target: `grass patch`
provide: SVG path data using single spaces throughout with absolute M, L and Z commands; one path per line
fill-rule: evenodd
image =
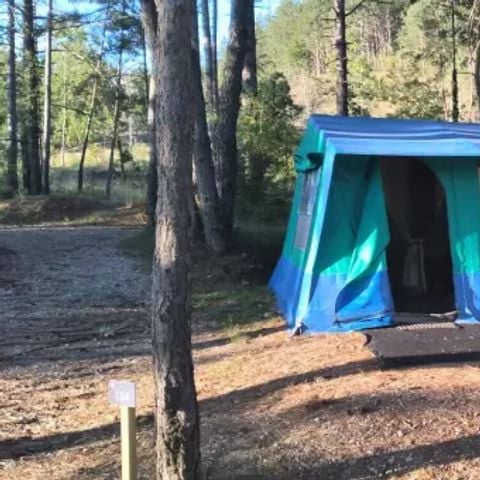
M 146 194 L 146 172 L 142 169 L 129 169 L 125 180 L 122 179 L 119 171 L 115 171 L 112 182 L 112 189 L 110 201 L 117 204 L 144 201 Z M 106 200 L 106 191 L 107 171 L 102 168 L 96 167 L 89 167 L 85 169 L 84 178 L 84 185 L 83 196 L 100 200 Z M 51 189 L 55 194 L 68 195 L 77 195 L 77 170 L 65 167 L 56 167 L 51 169 Z
M 271 297 L 266 286 L 266 281 L 271 270 L 248 251 L 242 251 L 237 248 L 233 252 L 220 256 L 207 251 L 204 244 L 196 244 L 193 249 L 192 258 L 192 303 L 196 320 L 207 323 L 212 327 L 225 331 L 231 339 L 241 339 L 245 329 L 257 322 L 267 320 L 275 316 Z M 124 253 L 136 257 L 150 271 L 154 246 L 154 228 L 149 228 L 121 242 L 120 247 Z
M 247 252 L 264 265 L 265 268 L 272 269 L 278 260 L 281 254 L 286 227 L 286 221 L 280 221 L 276 223 L 261 224 L 243 221 L 236 224 L 234 234 L 235 241 L 237 248 Z
M 214 285 L 212 291 L 208 292 L 194 292 L 192 298 L 193 305 L 199 314 L 208 316 L 210 320 L 214 321 L 220 325 L 222 329 L 229 330 L 234 329 L 234 327 L 246 325 L 271 315 L 271 299 L 266 287 L 262 285 L 244 285 L 240 287 L 231 285 L 229 288 L 219 289 L 220 285 Z
M 147 227 L 140 232 L 120 242 L 120 249 L 127 255 L 136 257 L 149 272 L 152 266 L 153 253 L 155 244 L 155 231 L 154 227 Z
M 89 226 L 88 225 L 120 226 L 145 225 L 145 203 L 133 203 L 127 206 L 82 195 L 50 195 L 45 196 L 17 197 L 13 199 L 0 201 L 0 224 L 11 225 Z
M 92 168 L 107 170 L 109 161 L 110 149 L 97 143 L 91 143 L 86 153 L 85 164 L 86 168 Z M 77 171 L 81 155 L 81 148 L 66 151 L 62 162 L 61 151 L 55 152 L 52 156 L 52 160 L 51 164 L 52 168 L 66 168 L 72 170 Z M 134 159 L 133 166 L 142 166 L 148 164 L 149 154 L 149 148 L 147 143 L 137 143 L 132 146 L 131 153 Z M 115 152 L 115 165 L 119 165 L 119 157 L 117 149 Z M 130 162 L 126 164 L 127 168 L 131 168 Z

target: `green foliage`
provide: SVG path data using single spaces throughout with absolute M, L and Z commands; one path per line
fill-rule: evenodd
M 52 68 L 52 163 L 52 188 L 54 192 L 69 191 L 74 188 L 75 176 L 91 103 L 93 85 L 97 82 L 96 103 L 89 139 L 89 149 L 85 166 L 88 172 L 92 165 L 88 161 L 102 160 L 94 168 L 100 171 L 107 170 L 108 156 L 96 154 L 110 144 L 113 127 L 113 114 L 116 96 L 116 81 L 118 54 L 122 51 L 125 68 L 122 84 L 122 107 L 119 132 L 123 140 L 127 135 L 137 141 L 146 141 L 146 85 L 143 67 L 143 37 L 140 20 L 138 0 L 125 0 L 121 2 L 112 2 L 105 0 L 95 0 L 99 7 L 88 13 L 72 12 L 73 6 L 63 5 L 64 11 L 55 10 L 54 17 Z M 25 58 L 21 48 L 21 36 L 17 40 L 17 105 L 19 134 L 28 118 L 26 107 L 26 93 Z M 6 94 L 0 97 L 0 183 L 5 171 L 6 109 Z M 6 58 L 6 29 L 0 30 L 0 91 L 6 92 L 5 84 L 7 71 Z M 43 115 L 43 71 L 44 54 L 38 53 L 39 88 L 39 120 Z M 38 44 L 43 46 L 46 24 L 45 18 L 39 15 L 35 20 L 35 31 Z M 105 180 L 98 175 L 90 176 L 87 171 L 87 183 L 93 177 L 92 185 L 84 186 L 95 188 Z M 22 17 L 20 9 L 16 16 L 18 32 L 22 30 Z M 123 141 L 125 160 L 132 154 L 127 151 L 127 141 Z M 128 162 L 130 170 L 135 162 Z M 116 163 L 120 157 L 116 155 Z
M 418 117 L 447 119 L 451 117 L 452 34 L 450 2 L 440 2 L 436 0 L 397 0 L 393 2 L 366 2 L 347 18 L 347 33 L 349 64 L 350 107 L 353 115 Z M 261 26 L 258 37 L 261 63 L 269 71 L 281 71 L 291 86 L 295 102 L 304 107 L 304 112 L 335 113 L 336 75 L 335 50 L 332 46 L 334 23 L 333 0 L 283 0 L 272 18 Z M 457 69 L 460 73 L 460 119 L 480 119 L 478 112 L 472 111 L 472 88 L 467 73 L 472 72 L 471 43 L 476 31 L 472 21 L 473 0 L 455 0 Z M 347 11 L 358 4 L 358 0 L 347 0 Z
M 384 82 L 384 88 L 383 95 L 394 107 L 389 116 L 404 118 L 420 118 L 443 119 L 445 106 L 443 102 L 446 92 L 442 90 L 442 83 L 437 81 L 437 71 L 433 68 L 425 69 L 422 76 L 418 75 L 418 66 L 408 58 L 394 59 L 392 68 Z
M 284 76 L 277 72 L 260 79 L 257 94 L 245 97 L 239 120 L 237 134 L 239 142 L 241 160 L 240 199 L 240 205 L 243 209 L 243 213 L 248 213 L 251 206 L 265 201 L 267 197 L 277 205 L 281 213 L 285 207 L 285 203 L 281 198 L 284 194 L 284 189 L 292 183 L 293 173 L 291 157 L 299 138 L 299 133 L 294 123 L 302 109 L 294 104 L 290 95 L 290 88 Z

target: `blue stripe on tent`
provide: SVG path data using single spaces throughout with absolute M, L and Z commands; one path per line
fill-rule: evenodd
M 392 313 L 393 309 L 388 278 L 388 274 L 384 271 L 365 277 L 356 283 L 342 299 L 342 319 L 337 318 L 335 311 L 338 296 L 347 281 L 347 275 L 312 275 L 300 270 L 297 266 L 285 257 L 281 257 L 270 281 L 269 285 L 276 295 L 278 307 L 285 319 L 289 328 L 294 328 L 296 324 L 297 307 L 300 287 L 305 275 L 309 275 L 312 287 L 308 312 L 302 320 L 303 331 L 312 333 L 317 332 L 336 332 L 358 330 L 390 326 L 393 322 Z M 350 301 L 352 306 L 352 316 L 348 316 Z
M 303 320 L 304 331 L 313 333 L 318 332 L 339 332 L 384 327 L 393 324 L 393 310 L 387 272 L 379 272 L 371 276 L 363 278 L 355 289 L 351 289 L 347 297 L 342 298 L 342 319 L 338 319 L 335 314 L 335 305 L 339 293 L 342 289 L 346 279 L 344 275 L 312 276 L 312 284 L 313 288 L 308 313 Z M 294 329 L 300 284 L 305 273 L 285 257 L 281 257 L 270 281 L 269 285 L 276 295 L 278 308 L 286 320 L 289 328 Z M 457 323 L 480 323 L 480 297 L 474 292 L 480 292 L 480 273 L 468 274 L 455 273 L 454 278 L 454 283 L 456 306 L 459 312 Z M 351 316 L 347 315 L 352 305 Z
M 480 298 L 476 292 L 480 292 L 480 273 L 454 273 L 454 286 L 456 305 L 458 312 L 458 316 L 457 323 L 480 323 Z

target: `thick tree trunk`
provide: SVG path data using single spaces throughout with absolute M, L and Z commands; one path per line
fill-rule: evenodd
M 16 63 L 15 40 L 15 0 L 8 0 L 7 10 L 8 12 L 8 62 L 7 85 L 7 126 L 8 136 L 7 159 L 7 176 L 6 181 L 9 196 L 14 196 L 18 191 L 18 184 L 17 161 L 18 155 L 17 122 L 16 79 Z
M 232 0 L 231 21 L 229 32 L 229 40 L 225 57 L 224 76 L 219 99 L 219 117 L 215 135 L 215 168 L 217 189 L 221 208 L 222 220 L 226 234 L 227 242 L 230 240 L 233 228 L 234 203 L 235 199 L 238 168 L 237 161 L 237 148 L 236 137 L 237 123 L 240 106 L 240 97 L 242 86 L 242 72 L 246 50 L 247 30 L 247 23 L 250 0 Z
M 156 48 L 157 36 L 157 16 L 155 4 L 153 0 L 141 0 L 142 8 L 142 22 L 144 30 L 151 61 L 151 72 L 148 90 L 148 126 L 150 150 L 149 155 L 149 162 L 147 176 L 147 224 L 152 227 L 156 221 L 156 210 L 158 185 L 157 172 L 157 163 L 156 128 L 156 77 L 155 70 L 156 66 L 154 61 L 153 54 Z
M 210 26 L 209 5 L 209 0 L 201 0 L 200 7 L 201 5 L 202 25 L 201 45 L 203 47 L 205 66 L 206 92 L 209 106 L 213 109 L 215 102 L 215 94 L 214 71 L 212 47 L 212 39 Z
M 153 287 L 152 294 L 153 316 L 153 346 L 156 404 L 156 450 L 157 454 L 156 475 L 157 480 L 200 480 L 199 422 L 191 350 L 191 335 L 190 316 L 191 304 L 190 261 L 192 209 L 192 148 L 194 123 L 191 108 L 195 108 L 192 86 L 191 25 L 195 12 L 193 0 L 156 0 L 158 19 L 157 40 L 153 54 L 156 76 L 157 104 L 156 138 L 157 142 L 159 191 L 157 208 L 156 241 L 153 266 Z M 141 0 L 145 10 L 145 4 L 153 1 Z
M 47 26 L 46 39 L 45 61 L 44 78 L 44 111 L 43 134 L 43 182 L 42 191 L 45 195 L 50 193 L 49 171 L 50 169 L 50 149 L 51 127 L 51 108 L 52 86 L 52 21 L 53 23 L 52 0 L 48 0 Z
M 335 14 L 335 40 L 337 72 L 337 80 L 336 103 L 337 115 L 348 116 L 349 113 L 348 108 L 349 97 L 348 90 L 348 70 L 347 65 L 348 59 L 347 54 L 346 31 L 346 23 L 345 0 L 334 0 L 335 4 L 334 8 Z
M 251 93 L 255 94 L 257 91 L 257 66 L 255 20 L 255 4 L 254 0 L 248 0 L 249 8 L 247 22 L 247 44 L 245 57 L 242 75 L 243 79 L 243 91 L 246 93 Z
M 40 154 L 40 145 L 39 110 L 38 106 L 39 96 L 39 88 L 38 61 L 36 51 L 34 24 L 35 13 L 34 4 L 34 0 L 24 0 L 23 11 L 24 61 L 25 65 L 26 87 L 26 116 L 24 128 L 24 132 L 29 166 L 29 176 L 27 189 L 30 194 L 40 194 L 42 189 Z
M 208 129 L 205 104 L 201 79 L 197 16 L 193 15 L 192 68 L 193 85 L 196 109 L 195 114 L 194 153 L 193 155 L 200 216 L 203 223 L 203 231 L 207 245 L 216 252 L 225 252 L 226 244 L 224 236 L 225 232 L 223 228 L 215 178 L 215 171 L 213 162 L 211 144 Z
M 95 69 L 95 74 L 93 82 L 88 113 L 87 118 L 87 122 L 85 128 L 81 154 L 78 171 L 78 191 L 80 194 L 83 190 L 84 176 L 84 166 L 88 147 L 91 128 L 96 107 L 98 86 L 100 78 L 99 75 L 99 69 L 101 68 L 104 51 L 105 40 L 106 38 L 107 23 L 109 16 L 111 4 L 111 0 L 109 0 L 106 9 L 106 19 L 104 24 L 100 50 Z

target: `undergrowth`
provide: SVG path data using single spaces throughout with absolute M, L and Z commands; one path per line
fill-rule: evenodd
M 265 225 L 256 230 L 253 225 L 242 224 L 237 226 L 235 233 L 235 247 L 228 253 L 221 256 L 208 252 L 203 244 L 195 244 L 192 255 L 192 301 L 195 317 L 199 322 L 208 322 L 210 326 L 224 331 L 232 341 L 243 339 L 244 331 L 255 323 L 264 322 L 275 316 L 272 299 L 267 287 L 268 279 L 280 251 L 284 230 L 276 226 L 269 227 Z M 146 269 L 151 269 L 154 246 L 154 229 L 150 228 L 142 231 L 121 242 L 120 247 L 126 254 L 136 257 Z

